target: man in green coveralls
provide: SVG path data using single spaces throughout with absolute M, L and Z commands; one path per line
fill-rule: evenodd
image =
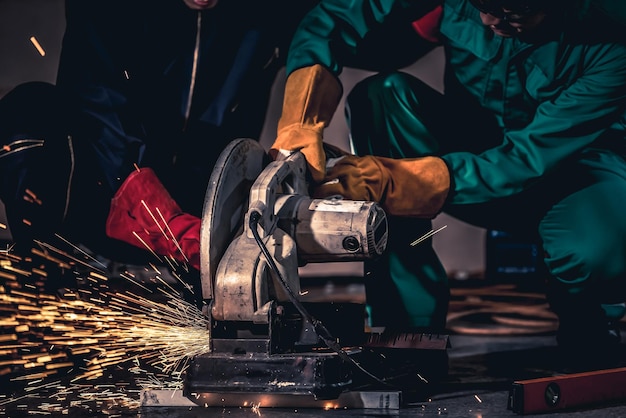
M 443 211 L 472 224 L 491 229 L 535 234 L 541 243 L 548 272 L 547 297 L 559 319 L 558 342 L 564 353 L 581 367 L 603 367 L 615 359 L 620 337 L 616 322 L 625 314 L 626 266 L 626 28 L 612 17 L 626 15 L 619 1 L 590 2 L 563 0 L 323 0 L 301 23 L 290 48 L 283 111 L 271 155 L 300 149 L 306 157 L 318 197 L 334 195 L 380 202 L 390 217 L 388 252 L 378 263 L 366 290 L 372 325 L 415 330 L 444 330 L 449 297 L 446 273 L 430 244 L 408 245 L 417 237 L 431 229 L 431 219 Z M 412 26 L 422 39 L 444 47 L 446 60 L 443 95 L 412 76 L 378 62 L 381 71 L 359 83 L 348 95 L 346 113 L 355 154 L 342 157 L 331 166 L 322 148 L 323 132 L 336 110 L 343 91 L 338 77 L 343 67 L 363 63 L 367 48 L 384 39 L 381 49 L 404 50 L 410 40 L 383 36 L 389 29 Z

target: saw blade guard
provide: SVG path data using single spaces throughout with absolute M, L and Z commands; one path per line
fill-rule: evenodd
M 200 234 L 200 257 L 201 267 L 200 271 L 203 299 L 210 300 L 214 299 L 213 290 L 218 264 L 235 237 L 242 233 L 245 213 L 248 209 L 248 201 L 250 188 L 271 159 L 262 146 L 255 140 L 247 138 L 240 138 L 232 141 L 221 153 L 213 169 L 206 192 Z

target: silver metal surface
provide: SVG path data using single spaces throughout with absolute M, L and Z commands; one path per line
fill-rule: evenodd
M 218 264 L 225 252 L 227 247 L 242 230 L 244 214 L 248 208 L 249 191 L 251 186 L 270 160 L 264 149 L 256 140 L 241 138 L 233 141 L 223 150 L 218 159 L 212 173 L 205 197 L 201 228 L 200 254 L 202 291 L 204 299 L 213 299 L 213 285 Z
M 295 153 L 283 160 L 274 161 L 267 165 L 256 178 L 249 191 L 249 206 L 244 216 L 243 233 L 236 236 L 228 246 L 219 263 L 215 274 L 212 315 L 215 319 L 223 321 L 253 321 L 267 323 L 269 317 L 260 314 L 267 311 L 264 307 L 273 300 L 286 301 L 290 299 L 283 290 L 283 286 L 274 277 L 253 235 L 249 221 L 251 213 L 256 212 L 262 217 L 257 229 L 283 278 L 295 294 L 299 294 L 300 286 L 298 274 L 298 255 L 295 241 L 289 234 L 277 227 L 278 218 L 275 209 L 276 199 L 280 194 L 307 197 L 305 178 L 306 163 L 302 153 Z
M 401 391 L 351 391 L 342 393 L 337 399 L 325 400 L 316 399 L 312 396 L 302 395 L 263 393 L 198 393 L 188 397 L 183 395 L 182 391 L 164 390 L 150 390 L 141 392 L 141 408 L 152 407 L 251 407 L 255 406 L 259 408 L 309 408 L 332 409 L 363 409 L 396 410 L 400 409 L 401 403 Z
M 211 287 L 212 316 L 219 321 L 252 321 L 258 323 L 267 323 L 268 317 L 261 314 L 265 306 L 272 301 L 289 301 L 290 297 L 283 289 L 288 286 L 297 296 L 300 289 L 298 268 L 307 262 L 361 260 L 381 255 L 387 243 L 387 225 L 385 212 L 375 203 L 337 199 L 310 199 L 305 180 L 306 162 L 302 153 L 296 152 L 281 160 L 272 161 L 263 169 L 250 187 L 247 212 L 239 203 L 247 201 L 233 194 L 244 194 L 240 164 L 248 163 L 248 158 L 240 158 L 250 152 L 245 146 L 247 142 L 239 140 L 227 150 L 221 166 L 216 167 L 207 198 L 203 222 L 203 244 L 210 246 L 208 265 L 202 265 L 208 272 L 202 276 L 205 300 Z M 234 224 L 228 229 L 224 229 L 224 220 L 218 221 L 215 217 L 222 218 L 232 214 L 232 208 L 226 214 L 220 204 L 227 192 L 232 192 L 229 197 L 238 204 L 231 219 L 242 220 L 243 233 L 233 234 Z M 278 282 L 253 235 L 253 231 L 258 233 L 286 284 Z M 259 215 L 257 227 L 252 227 L 249 222 L 253 213 Z M 222 224 L 222 230 L 213 230 Z M 207 249 L 203 248 L 201 253 L 206 254 Z M 229 244 L 224 236 L 231 240 Z

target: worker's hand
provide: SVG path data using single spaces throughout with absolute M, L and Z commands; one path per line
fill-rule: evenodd
M 287 154 L 294 151 L 300 151 L 304 155 L 312 177 L 314 181 L 319 182 L 324 178 L 325 172 L 326 159 L 322 144 L 323 140 L 323 131 L 332 118 L 342 95 L 342 87 L 337 78 L 329 71 L 320 65 L 314 65 L 296 70 L 289 75 L 286 81 L 284 98 L 281 118 L 278 123 L 277 137 L 269 151 L 270 156 L 276 160 L 281 154 Z
M 373 201 L 380 203 L 382 208 L 390 215 L 426 218 L 434 218 L 441 210 L 447 197 L 450 186 L 450 175 L 445 163 L 441 158 L 431 156 L 412 159 L 395 159 L 371 156 L 360 157 L 351 155 L 340 158 L 328 171 L 323 183 L 315 188 L 312 195 L 317 198 L 339 195 L 347 199 Z
M 200 266 L 200 231 L 201 219 L 183 212 L 164 187 L 152 170 L 148 168 L 143 168 L 130 174 L 112 199 L 109 213 L 106 224 L 106 234 L 111 238 L 117 239 L 146 250 L 160 256 L 169 256 L 182 263 L 186 263 L 199 270 Z
M 322 131 L 324 127 L 312 128 L 298 125 L 296 126 L 292 125 L 282 130 L 277 137 L 269 152 L 270 156 L 275 160 L 287 156 L 295 151 L 300 151 L 304 156 L 310 173 L 314 181 L 319 182 L 324 178 L 325 172 L 326 159 L 323 147 Z

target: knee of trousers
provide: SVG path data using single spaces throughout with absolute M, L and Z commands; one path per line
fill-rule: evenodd
M 618 243 L 608 237 L 602 242 L 573 242 L 563 243 L 559 249 L 547 249 L 545 256 L 546 265 L 550 274 L 549 285 L 554 297 L 585 298 L 600 303 L 620 303 L 626 301 L 626 244 Z
M 64 134 L 68 124 L 67 107 L 62 95 L 57 87 L 49 83 L 43 82 L 27 82 L 17 86 L 6 94 L 0 101 L 0 139 L 4 145 L 11 137 L 21 135 L 41 136 L 59 134 Z
M 59 224 L 66 209 L 70 175 L 73 161 L 70 140 L 67 133 L 66 109 L 58 89 L 52 84 L 40 82 L 30 82 L 18 86 L 5 95 L 0 101 L 0 141 L 3 148 L 0 160 L 0 197 L 5 205 L 8 223 L 15 241 L 19 241 L 23 235 L 27 238 L 37 235 L 36 228 L 49 229 L 48 225 Z
M 399 106 L 403 100 L 417 100 L 414 93 L 415 89 L 428 88 L 423 82 L 409 74 L 398 71 L 379 73 L 365 78 L 356 84 L 346 97 L 346 102 L 350 110 L 350 115 L 358 115 L 362 112 L 370 112 L 378 110 L 382 110 L 383 106 L 392 110 L 394 102 Z
M 420 80 L 409 74 L 396 71 L 394 72 L 380 73 L 366 78 L 355 85 L 346 98 L 346 119 L 351 132 L 351 140 L 356 151 L 360 154 L 365 154 L 369 153 L 383 156 L 402 157 L 409 150 L 415 148 L 420 149 L 424 147 L 413 143 L 422 141 L 431 142 L 430 134 L 424 124 L 424 120 L 430 118 L 429 107 L 435 104 L 438 93 Z M 388 147 L 380 143 L 389 143 Z M 422 102 L 430 105 L 422 105 Z

